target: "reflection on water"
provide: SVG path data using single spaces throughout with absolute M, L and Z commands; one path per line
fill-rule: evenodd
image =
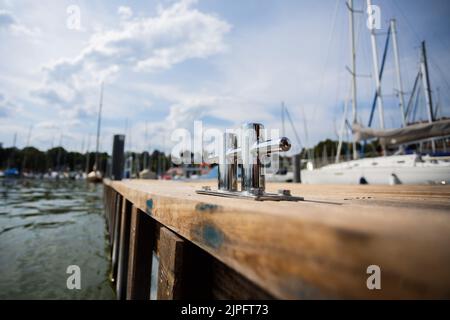
M 114 293 L 108 280 L 109 266 L 109 250 L 103 213 L 102 194 L 104 186 L 72 181 L 12 180 L 1 179 L 0 184 L 0 299 L 115 299 Z M 67 277 L 66 270 L 69 265 L 78 265 L 81 269 L 81 290 L 68 290 L 66 286 Z

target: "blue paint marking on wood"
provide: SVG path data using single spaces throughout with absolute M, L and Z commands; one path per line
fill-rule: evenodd
M 153 200 L 151 199 L 150 199 L 146 201 L 146 210 L 149 215 L 152 215 L 153 204 Z
M 203 212 L 213 213 L 219 210 L 220 208 L 218 205 L 206 203 L 198 203 L 195 208 L 196 211 Z
M 203 226 L 202 235 L 203 239 L 207 245 L 208 245 L 216 249 L 220 247 L 223 243 L 225 239 L 225 237 L 223 233 L 218 229 L 212 225 L 205 225 Z

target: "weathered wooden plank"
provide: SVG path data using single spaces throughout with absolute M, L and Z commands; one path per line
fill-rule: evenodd
M 113 210 L 111 211 L 114 216 L 113 230 L 112 237 L 113 240 L 111 246 L 111 281 L 115 283 L 117 276 L 117 269 L 119 253 L 120 243 L 120 226 L 122 213 L 123 199 L 121 195 L 117 193 L 115 198 L 116 198 L 115 204 Z
M 119 252 L 117 264 L 117 274 L 116 293 L 117 299 L 122 300 L 126 298 L 126 293 L 128 273 L 128 264 L 129 248 L 130 232 L 131 212 L 132 204 L 128 200 L 124 199 L 122 209 L 120 226 L 119 247 Z
M 149 216 L 133 206 L 131 214 L 131 223 L 128 270 L 127 291 L 126 298 L 129 300 L 148 300 L 150 297 L 150 276 L 152 268 L 152 256 L 154 244 L 154 235 L 155 221 L 150 218 Z
M 110 193 L 114 192 L 112 188 L 108 186 L 105 185 L 103 189 L 103 201 L 105 214 L 106 224 L 107 222 L 108 232 L 111 237 L 111 218 L 110 213 L 111 207 L 111 203 L 113 200 Z M 110 242 L 112 242 L 112 240 L 110 237 Z
M 183 280 L 182 273 L 184 240 L 168 229 L 163 226 L 160 230 L 158 247 L 159 257 L 158 285 L 157 296 L 157 300 L 171 300 L 180 299 L 182 296 L 182 290 Z
M 108 231 L 110 239 L 110 242 L 112 245 L 114 238 L 115 213 L 116 211 L 117 202 L 121 196 L 111 188 L 106 188 L 105 186 L 107 200 L 106 198 L 105 214 L 107 218 L 107 221 Z
M 450 242 L 450 188 L 446 186 L 423 186 L 417 187 L 403 186 L 379 187 L 317 186 L 278 185 L 274 188 L 290 188 L 294 195 L 305 196 L 307 201 L 295 203 L 258 202 L 199 195 L 194 193 L 199 184 L 154 181 L 125 181 L 121 182 L 106 182 L 157 221 L 198 246 L 275 297 L 288 299 L 318 297 L 365 298 L 450 298 L 450 252 L 447 247 Z M 373 264 L 379 265 L 382 272 L 382 290 L 370 290 L 366 287 L 367 267 Z M 350 196 L 362 198 L 346 200 Z M 379 201 L 374 205 L 374 199 Z
M 228 267 L 197 246 L 190 242 L 184 241 L 181 257 L 182 265 L 180 269 L 181 271 L 182 286 L 179 292 L 178 299 L 187 298 L 191 300 L 220 299 L 271 299 L 273 297 L 262 289 L 232 269 Z M 154 228 L 154 246 L 156 255 L 160 258 L 160 251 L 167 249 L 160 240 L 160 230 L 165 228 L 161 224 L 155 221 Z
M 188 241 L 184 241 L 182 253 L 182 259 L 181 278 L 183 282 L 181 290 L 180 299 L 186 299 L 199 300 L 212 299 L 214 295 L 212 295 L 214 283 L 211 274 L 213 272 L 212 268 L 213 260 L 215 260 L 212 256 L 200 248 Z
M 209 275 L 210 277 L 210 298 L 220 300 L 251 300 L 255 299 L 260 300 L 274 299 L 271 295 L 248 280 L 237 272 L 216 259 L 212 258 L 209 265 L 210 271 Z
M 114 237 L 115 228 L 116 220 L 116 208 L 121 198 L 121 195 L 116 192 L 111 190 L 110 195 L 111 201 L 110 199 L 109 217 L 110 222 L 109 225 L 110 243 L 113 243 Z

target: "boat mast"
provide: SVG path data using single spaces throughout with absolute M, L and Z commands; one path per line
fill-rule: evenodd
M 351 50 L 351 64 L 352 86 L 352 124 L 357 124 L 357 96 L 356 73 L 356 57 L 355 42 L 354 21 L 354 17 L 353 0 L 349 0 L 347 4 L 349 11 L 350 40 Z M 356 142 L 353 138 L 353 159 L 357 159 L 358 156 L 356 148 Z
M 285 131 L 284 114 L 284 101 L 282 101 L 281 104 L 281 137 L 284 137 L 285 135 Z M 281 162 L 279 166 L 279 170 L 285 169 L 283 168 L 284 163 L 283 161 L 279 161 Z
M 16 148 L 17 136 L 17 132 L 15 132 L 13 138 L 12 151 L 9 158 L 8 157 L 7 169 L 10 169 L 10 166 L 13 165 L 14 165 L 14 153 Z
M 377 103 L 379 111 L 380 127 L 383 131 L 385 127 L 384 122 L 384 111 L 382 95 L 381 88 L 381 83 L 379 75 L 378 54 L 378 49 L 376 39 L 375 26 L 372 24 L 369 25 L 370 29 L 371 39 L 373 59 L 373 67 L 374 71 L 373 74 L 375 79 L 377 98 Z M 367 0 L 367 6 L 369 11 L 372 6 L 372 0 Z M 383 154 L 385 155 L 386 151 L 383 145 Z
M 103 99 L 103 81 L 101 84 L 100 98 L 99 107 L 98 118 L 97 129 L 96 148 L 95 164 L 95 168 L 94 171 L 98 171 L 99 169 L 99 142 L 100 134 L 101 118 Z
M 440 108 L 441 104 L 440 89 L 439 87 L 436 88 L 437 94 L 437 101 L 435 105 L 434 112 L 434 120 L 439 119 Z
M 90 167 L 89 165 L 90 159 L 90 155 L 89 151 L 90 147 L 91 136 L 89 133 L 88 138 L 88 140 L 86 150 L 86 160 L 85 171 L 86 175 L 88 175 L 90 171 L 89 172 Z
M 344 103 L 344 114 L 341 125 L 339 135 L 339 140 L 336 155 L 335 159 L 335 163 L 339 163 L 340 155 L 342 147 L 344 132 L 346 123 L 348 106 L 348 98 Z
M 32 131 L 33 126 L 31 125 L 30 124 L 27 139 L 26 146 L 24 147 L 31 147 L 30 142 Z M 27 154 L 25 153 L 22 164 L 22 172 L 23 172 L 27 164 Z
M 433 122 L 434 120 L 433 109 L 432 97 L 431 92 L 429 75 L 428 68 L 427 57 L 426 52 L 425 41 L 422 41 L 421 46 L 421 52 L 422 50 L 421 58 L 421 67 L 423 84 L 425 92 L 429 122 Z
M 143 155 L 144 155 L 143 160 L 143 170 L 148 169 L 148 154 L 149 150 L 146 150 L 146 146 L 144 146 L 144 150 Z M 146 121 L 145 124 L 145 141 L 147 145 L 148 137 L 148 121 Z
M 391 30 L 393 38 L 393 47 L 395 63 L 396 72 L 397 80 L 397 89 L 399 97 L 399 105 L 402 117 L 402 122 L 404 128 L 406 125 L 406 120 L 404 106 L 405 106 L 404 97 L 403 87 L 400 69 L 400 63 L 399 56 L 397 39 L 396 20 L 392 19 L 390 23 L 391 23 Z
M 284 110 L 285 106 L 284 105 L 284 100 L 281 104 L 281 116 L 282 128 L 281 137 L 285 137 L 285 125 L 284 114 Z
M 59 146 L 57 156 L 57 171 L 59 172 L 61 171 L 60 168 L 61 152 L 63 147 L 62 146 L 63 138 L 63 134 L 61 131 Z
M 29 128 L 27 139 L 27 143 L 26 146 L 28 147 L 32 146 L 30 145 L 31 139 L 31 138 L 33 127 L 34 126 L 30 125 Z
M 422 41 L 421 46 L 421 68 L 423 84 L 425 95 L 427 107 L 428 115 L 428 119 L 431 124 L 434 121 L 433 106 L 431 91 L 430 81 L 429 76 L 428 66 L 426 50 L 425 41 Z M 432 150 L 434 154 L 435 151 L 435 144 L 433 138 L 431 141 L 432 145 Z

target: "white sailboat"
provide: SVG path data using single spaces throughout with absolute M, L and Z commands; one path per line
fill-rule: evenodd
M 420 67 L 411 97 L 413 96 L 417 83 L 422 80 L 427 107 L 428 122 L 408 125 L 406 119 L 408 112 L 405 107 L 399 61 L 395 20 L 391 20 L 385 51 L 391 34 L 392 35 L 397 81 L 397 89 L 399 93 L 399 104 L 403 122 L 403 128 L 385 130 L 384 123 L 383 101 L 381 91 L 381 80 L 385 56 L 384 54 L 381 70 L 378 65 L 378 53 L 375 37 L 374 28 L 371 29 L 371 40 L 376 89 L 373 111 L 376 103 L 379 113 L 381 129 L 363 128 L 357 121 L 355 45 L 354 25 L 353 16 L 355 11 L 353 7 L 353 0 L 349 0 L 347 5 L 349 10 L 351 39 L 351 51 L 352 67 L 350 71 L 352 75 L 352 103 L 353 119 L 351 128 L 354 136 L 353 143 L 353 160 L 340 163 L 338 162 L 342 143 L 345 121 L 342 125 L 338 150 L 336 157 L 336 163 L 318 168 L 314 168 L 312 162 L 308 162 L 307 169 L 302 171 L 301 175 L 302 183 L 310 184 L 450 184 L 450 156 L 435 156 L 415 154 L 403 154 L 404 145 L 431 140 L 432 148 L 435 152 L 435 138 L 444 138 L 450 136 L 450 119 L 436 119 L 436 112 L 433 108 L 425 46 L 422 42 Z M 378 138 L 383 148 L 383 156 L 372 158 L 357 159 L 356 142 L 363 141 Z M 398 151 L 392 155 L 386 155 L 388 147 L 398 147 Z M 367 0 L 367 6 L 371 8 L 371 0 Z
M 302 171 L 302 182 L 308 184 L 394 184 L 446 184 L 450 183 L 450 157 L 434 157 L 411 154 L 412 155 L 395 155 L 383 157 L 368 158 L 349 161 L 325 166 L 319 169 Z

